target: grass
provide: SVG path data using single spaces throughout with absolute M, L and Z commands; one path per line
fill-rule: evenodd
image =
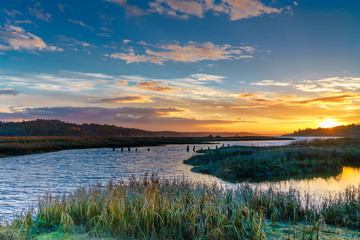
M 312 177 L 318 175 L 335 175 L 340 173 L 343 166 L 359 166 L 360 162 L 360 138 L 355 138 L 351 139 L 336 139 L 318 140 L 297 142 L 293 144 L 285 146 L 257 147 L 236 146 L 216 149 L 199 151 L 202 155 L 193 156 L 183 162 L 194 166 L 193 171 L 214 175 L 223 179 L 235 182 L 240 180 L 249 179 L 253 181 L 275 179 L 279 180 L 293 178 Z
M 245 187 L 233 189 L 224 189 L 217 185 L 210 185 L 183 180 L 163 180 L 153 176 L 139 179 L 130 179 L 128 183 L 123 182 L 115 183 L 110 181 L 106 186 L 97 185 L 78 189 L 72 193 L 54 196 L 49 193 L 44 197 L 40 199 L 36 215 L 33 209 L 24 212 L 11 222 L 2 222 L 0 226 L 0 239 L 157 239 L 295 239 L 314 239 L 318 236 L 333 239 L 343 239 L 347 237 L 360 237 L 359 232 L 347 228 L 360 229 L 360 188 L 350 188 L 338 196 L 330 197 L 320 206 L 313 205 L 308 195 L 306 204 L 301 204 L 300 194 L 292 189 L 288 192 L 262 191 Z
M 157 146 L 171 144 L 200 144 L 209 142 L 224 141 L 235 141 L 266 140 L 284 140 L 279 138 L 269 137 L 216 137 L 212 138 L 208 137 L 113 137 L 109 138 L 103 137 L 46 137 L 0 137 L 0 157 L 4 157 L 22 155 L 37 153 L 41 153 L 72 149 L 104 148 L 136 147 L 149 146 Z

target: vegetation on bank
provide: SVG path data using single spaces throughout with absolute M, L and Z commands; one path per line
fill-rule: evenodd
M 360 138 L 350 138 L 346 139 L 330 139 L 324 140 L 318 139 L 310 141 L 303 141 L 285 146 L 255 147 L 237 146 L 208 150 L 200 150 L 201 155 L 194 156 L 184 161 L 187 164 L 193 165 L 192 171 L 214 175 L 225 180 L 234 181 L 249 179 L 254 181 L 268 179 L 284 179 L 300 177 L 307 177 L 324 174 L 329 175 L 335 175 L 341 172 L 343 166 L 358 166 L 360 163 Z
M 254 136 L 246 137 L 140 137 L 64 137 L 50 137 L 0 137 L 0 157 L 23 155 L 37 153 L 41 153 L 72 149 L 104 148 L 111 148 L 152 146 L 156 146 L 172 144 L 200 144 L 219 141 L 240 141 L 263 140 L 282 140 L 285 138 L 263 137 Z
M 114 125 L 90 123 L 79 124 L 66 122 L 58 120 L 38 119 L 36 120 L 18 122 L 4 122 L 0 121 L 0 136 L 58 136 L 73 136 L 82 137 L 86 136 L 97 137 L 163 137 L 161 136 L 170 137 L 199 137 L 212 135 L 216 136 L 217 135 L 229 137 L 230 136 L 257 136 L 257 134 L 246 132 L 186 132 L 164 131 L 149 131 L 133 128 L 119 127 Z
M 286 136 L 323 136 L 344 137 L 360 137 L 360 124 L 349 124 L 351 125 L 346 125 L 338 126 L 330 128 L 319 128 L 315 129 L 309 128 L 296 130 L 291 134 L 287 134 Z
M 301 203 L 299 192 L 292 190 L 285 192 L 278 192 L 271 189 L 267 191 L 262 191 L 245 187 L 233 189 L 224 189 L 217 185 L 209 185 L 182 180 L 163 180 L 152 176 L 137 180 L 132 178 L 128 183 L 122 182 L 118 183 L 110 182 L 105 186 L 98 185 L 86 188 L 80 188 L 71 194 L 52 196 L 50 193 L 40 199 L 36 216 L 32 208 L 10 222 L 1 221 L 0 230 L 0 239 L 54 239 L 58 238 L 79 239 L 280 239 L 292 239 L 297 236 L 301 239 L 316 239 L 320 236 L 334 239 L 359 238 L 360 234 L 356 231 L 339 229 L 340 227 L 355 228 L 360 228 L 360 216 L 358 212 L 360 205 L 360 188 L 349 188 L 344 193 L 334 197 L 328 197 L 321 206 L 315 206 L 308 197 L 305 205 Z M 329 224 L 334 227 L 325 226 Z

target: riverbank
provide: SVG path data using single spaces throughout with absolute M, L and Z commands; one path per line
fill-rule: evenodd
M 192 145 L 212 142 L 214 143 L 222 141 L 245 141 L 268 140 L 288 140 L 292 138 L 261 137 L 256 136 L 242 137 L 113 137 L 109 138 L 101 137 L 46 137 L 0 137 L 0 157 L 5 157 L 23 155 L 38 153 L 42 153 L 73 149 L 105 148 L 112 148 L 145 147 L 166 145 L 175 144 L 192 144 Z
M 277 239 L 281 238 L 288 239 L 298 238 L 305 239 L 316 239 L 318 235 L 322 239 L 344 239 L 359 238 L 360 234 L 357 230 L 360 226 L 360 217 L 356 210 L 360 208 L 360 188 L 349 188 L 337 197 L 327 197 L 321 206 L 316 206 L 307 195 L 307 204 L 303 206 L 298 192 L 292 190 L 288 192 L 262 191 L 245 187 L 226 190 L 216 185 L 211 186 L 201 183 L 196 183 L 184 180 L 163 180 L 154 176 L 117 183 L 110 182 L 105 186 L 99 185 L 85 188 L 81 188 L 70 194 L 58 196 L 47 195 L 40 199 L 36 216 L 31 208 L 9 223 L 1 222 L 0 233 L 0 239 L 180 239 Z
M 258 147 L 235 146 L 229 147 L 224 147 L 217 149 L 203 150 L 197 151 L 203 155 L 194 156 L 184 161 L 184 163 L 194 166 L 191 171 L 214 175 L 225 180 L 234 182 L 244 180 L 258 181 L 263 180 L 282 180 L 292 178 L 302 178 L 326 175 L 333 176 L 340 173 L 343 166 L 360 166 L 360 138 L 343 138 L 341 139 L 317 139 L 310 141 L 302 141 L 284 146 Z

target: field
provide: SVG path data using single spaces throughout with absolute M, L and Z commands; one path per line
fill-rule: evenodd
M 38 210 L 35 215 L 33 209 L 24 212 L 11 222 L 2 221 L 0 229 L 0 239 L 280 239 L 320 239 L 344 239 L 359 238 L 360 234 L 357 230 L 360 226 L 360 216 L 358 212 L 360 205 L 360 188 L 349 188 L 341 195 L 327 198 L 321 206 L 315 206 L 307 195 L 306 204 L 302 204 L 299 193 L 292 190 L 288 192 L 261 191 L 247 187 L 226 190 L 216 185 L 208 185 L 179 179 L 170 181 L 159 179 L 155 176 L 151 176 L 140 179 L 131 179 L 127 182 L 110 182 L 105 186 L 98 185 L 85 188 L 80 188 L 71 194 L 54 196 L 49 193 L 39 200 Z
M 235 182 L 246 179 L 254 181 L 269 180 L 279 180 L 293 178 L 301 178 L 319 176 L 332 176 L 340 173 L 343 166 L 360 166 L 360 138 L 347 138 L 343 139 L 334 139 L 305 141 L 297 142 L 288 146 L 256 147 L 237 146 L 206 150 L 200 150 L 201 155 L 197 155 L 183 162 L 194 166 L 193 171 L 214 175 L 223 179 Z

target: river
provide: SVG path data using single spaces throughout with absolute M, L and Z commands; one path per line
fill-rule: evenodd
M 231 184 L 212 176 L 190 172 L 191 166 L 183 164 L 182 161 L 196 154 L 192 150 L 193 145 L 190 146 L 190 151 L 186 152 L 186 145 L 169 145 L 157 147 L 151 147 L 149 152 L 147 147 L 132 148 L 131 151 L 118 149 L 114 151 L 109 148 L 77 150 L 70 150 L 48 153 L 4 158 L 0 158 L 0 215 L 10 220 L 13 216 L 14 212 L 18 212 L 32 205 L 36 207 L 38 198 L 42 196 L 48 191 L 52 193 L 67 193 L 80 186 L 87 186 L 100 182 L 104 183 L 111 179 L 115 181 L 126 180 L 133 176 L 142 177 L 147 173 L 156 173 L 159 177 L 168 179 L 184 177 L 193 181 L 199 181 L 209 183 L 215 182 L 226 187 L 235 187 L 246 183 Z M 266 189 L 272 187 L 280 191 L 285 191 L 291 188 L 298 189 L 301 193 L 308 192 L 314 199 L 318 200 L 330 193 L 334 194 L 343 191 L 347 186 L 360 184 L 360 170 L 355 168 L 345 167 L 342 173 L 337 176 L 328 178 L 317 178 L 298 180 L 291 180 L 274 182 L 248 183 L 252 186 Z M 291 141 L 285 140 L 283 141 L 257 141 L 235 142 L 220 142 L 216 144 L 207 144 L 197 145 L 196 149 L 226 145 L 251 145 L 262 146 L 287 144 Z

